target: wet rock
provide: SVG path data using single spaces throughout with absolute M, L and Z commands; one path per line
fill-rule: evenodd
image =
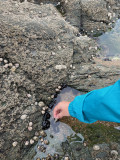
M 42 129 L 45 130 L 49 128 L 50 126 L 50 122 L 48 120 L 44 120 L 43 122 L 42 120 Z

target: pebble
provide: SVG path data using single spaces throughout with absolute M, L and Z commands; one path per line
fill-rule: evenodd
M 26 141 L 25 144 L 27 147 L 29 145 L 29 141 Z
M 22 115 L 21 118 L 22 120 L 26 119 L 27 115 Z
M 33 144 L 34 142 L 34 140 L 32 139 L 30 139 L 30 144 Z
M 118 152 L 115 150 L 111 150 L 111 154 L 114 155 L 118 156 Z
M 18 143 L 17 141 L 16 141 L 12 143 L 13 147 L 16 147 Z
M 32 122 L 29 122 L 29 123 L 30 128 L 33 124 Z
M 41 107 L 45 106 L 44 102 L 41 101 L 37 104 Z
M 27 97 L 30 98 L 31 96 L 31 94 L 27 94 Z
M 93 148 L 93 150 L 97 151 L 100 150 L 100 146 L 96 145 L 94 145 Z
M 8 63 L 8 62 L 5 58 L 4 63 Z
M 3 60 L 3 58 L 0 58 L 0 62 L 4 61 Z
M 32 127 L 29 126 L 28 129 L 30 131 L 32 131 Z

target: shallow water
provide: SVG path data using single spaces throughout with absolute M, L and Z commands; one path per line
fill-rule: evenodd
M 98 43 L 101 49 L 100 54 L 101 52 L 101 57 L 107 57 L 111 58 L 116 57 L 120 58 L 120 18 L 118 21 L 117 19 L 115 26 L 112 30 L 105 33 L 99 37 L 98 38 Z
M 36 154 L 34 158 L 34 160 L 39 157 L 40 158 L 46 157 L 49 152 L 52 155 L 56 154 L 54 153 L 59 153 L 61 155 L 63 154 L 62 147 L 61 148 L 61 143 L 66 141 L 68 136 L 71 136 L 71 139 L 75 140 L 73 141 L 79 143 L 83 143 L 84 139 L 84 138 L 81 134 L 77 133 L 77 135 L 71 128 L 71 127 L 66 124 L 63 123 L 58 121 L 59 122 L 55 122 L 54 120 L 52 111 L 50 112 L 51 116 L 50 121 L 51 125 L 49 129 L 45 131 L 47 133 L 47 137 L 44 139 L 48 139 L 50 143 L 49 145 L 44 145 L 46 148 L 46 152 L 44 153 L 40 152 L 37 148 L 38 145 L 42 145 L 40 141 L 39 140 L 36 146 L 35 145 Z M 53 108 L 55 107 L 57 103 L 64 100 L 65 101 L 72 101 L 76 96 L 81 94 L 80 92 L 76 90 L 69 87 L 63 89 L 60 93 L 56 99 L 56 102 Z M 53 135 L 53 138 L 50 137 L 50 135 Z M 71 143 L 73 143 L 72 140 Z

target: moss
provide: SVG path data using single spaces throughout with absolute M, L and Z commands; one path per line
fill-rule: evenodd
M 72 127 L 74 131 L 81 133 L 85 138 L 85 141 L 88 142 L 89 146 L 92 146 L 97 143 L 102 143 L 104 142 L 108 143 L 112 141 L 114 142 L 118 142 L 118 139 L 120 143 L 120 131 L 117 130 L 112 127 L 108 127 L 103 125 L 104 124 L 88 124 L 83 131 L 83 128 L 82 130 L 80 126 L 77 126 L 77 130 L 74 126 Z
M 115 142 L 120 143 L 120 131 L 114 128 L 114 126 L 118 126 L 119 124 L 111 122 L 104 122 L 98 121 L 94 123 L 90 124 L 83 123 L 74 118 L 70 119 L 72 118 L 63 118 L 61 121 L 68 124 L 69 125 L 70 125 L 73 130 L 77 133 L 81 133 L 85 139 L 85 141 L 87 144 L 87 146 L 93 146 L 94 144 L 106 142 L 105 143 Z

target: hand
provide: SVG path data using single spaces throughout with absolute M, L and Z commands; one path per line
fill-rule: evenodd
M 68 109 L 68 107 L 70 103 L 71 102 L 63 101 L 61 102 L 59 102 L 55 107 L 53 111 L 53 114 L 54 118 L 59 119 L 65 116 L 70 116 Z

